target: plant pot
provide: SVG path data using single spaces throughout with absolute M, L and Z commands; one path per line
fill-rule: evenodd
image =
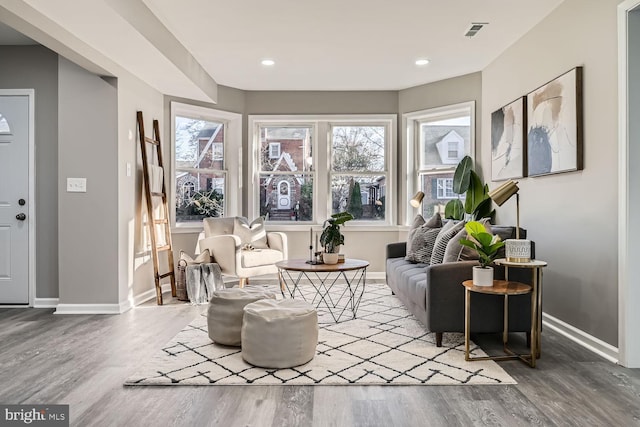
M 486 267 L 484 268 L 480 266 L 473 266 L 473 282 L 474 286 L 493 286 L 493 281 L 494 271 L 492 267 Z
M 337 253 L 323 253 L 323 263 L 326 264 L 337 264 L 338 262 L 339 254 Z

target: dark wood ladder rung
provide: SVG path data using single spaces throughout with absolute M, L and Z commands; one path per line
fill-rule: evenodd
M 173 274 L 175 273 L 171 271 L 169 272 L 168 272 L 164 274 L 158 276 L 160 280 L 161 279 L 165 278 L 167 277 L 175 275 Z
M 151 196 L 158 197 L 162 197 L 164 200 L 165 196 L 166 198 L 165 193 L 159 192 L 161 193 L 155 192 L 151 192 Z
M 144 138 L 145 142 L 150 143 L 154 145 L 160 145 L 160 142 L 154 139 L 147 137 Z
M 166 251 L 171 249 L 171 246 L 169 245 L 163 245 L 165 246 L 160 246 L 156 247 L 156 251 L 159 252 Z

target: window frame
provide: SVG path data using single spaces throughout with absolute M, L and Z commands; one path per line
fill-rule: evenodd
M 422 165 L 420 140 L 421 136 L 420 128 L 423 123 L 436 121 L 468 115 L 470 119 L 469 146 L 469 153 L 463 153 L 469 155 L 475 162 L 476 118 L 475 100 L 460 103 L 436 107 L 403 114 L 403 121 L 406 129 L 407 153 L 405 157 L 405 166 L 407 173 L 407 184 L 404 193 L 407 203 L 418 190 L 426 190 L 420 188 L 420 176 L 425 175 L 432 175 L 456 171 L 457 164 L 429 165 Z M 410 224 L 416 212 L 410 208 L 405 211 L 405 225 Z
M 182 229 L 186 232 L 202 228 L 202 221 L 176 222 L 176 179 L 177 173 L 176 158 L 175 121 L 177 116 L 200 120 L 222 123 L 225 131 L 225 139 L 223 149 L 223 159 L 224 169 L 200 169 L 204 172 L 223 173 L 225 177 L 224 210 L 224 216 L 234 216 L 238 215 L 241 199 L 239 192 L 228 190 L 232 188 L 242 188 L 242 178 L 240 174 L 233 173 L 234 170 L 242 171 L 242 159 L 241 155 L 242 145 L 242 114 L 172 101 L 170 105 L 170 116 L 171 148 L 170 153 L 171 159 L 170 166 L 171 170 L 170 179 L 170 185 L 167 185 L 170 206 L 169 213 L 172 229 L 176 231 Z
M 260 195 L 259 190 L 260 162 L 260 126 L 274 126 L 293 127 L 312 126 L 311 133 L 313 158 L 312 170 L 304 174 L 312 174 L 314 195 L 311 221 L 270 221 L 269 224 L 278 226 L 289 225 L 297 229 L 299 225 L 320 225 L 332 214 L 331 185 L 332 170 L 331 165 L 332 154 L 331 133 L 332 126 L 385 126 L 385 170 L 369 173 L 378 176 L 385 176 L 387 180 L 386 189 L 385 220 L 366 220 L 350 221 L 348 226 L 390 226 L 395 224 L 396 206 L 395 174 L 397 137 L 397 114 L 320 115 L 248 115 L 248 121 L 250 157 L 248 164 L 248 215 L 253 218 L 259 215 Z M 361 172 L 337 172 L 338 175 L 359 175 Z

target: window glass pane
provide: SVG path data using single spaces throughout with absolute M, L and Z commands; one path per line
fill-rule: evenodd
M 260 165 L 261 171 L 285 171 L 289 172 L 296 171 L 311 171 L 313 162 L 312 155 L 312 146 L 311 142 L 312 128 L 308 127 L 260 126 Z
M 180 222 L 199 221 L 206 217 L 219 217 L 224 215 L 225 175 L 220 173 L 198 173 L 191 171 L 186 171 L 176 170 L 176 223 Z
M 385 126 L 334 126 L 332 129 L 332 169 L 337 172 L 356 171 L 385 171 Z
M 266 217 L 268 221 L 311 221 L 313 210 L 313 182 L 312 175 L 308 174 L 283 175 L 273 174 L 269 175 L 263 173 L 260 177 L 260 215 Z
M 453 192 L 453 179 L 454 171 L 431 174 L 420 174 L 419 178 L 420 182 L 420 188 L 425 194 L 421 207 L 422 215 L 426 218 L 431 216 L 436 212 L 444 215 L 445 205 L 452 199 L 459 198 L 464 204 L 464 195 L 458 195 Z
M 332 204 L 332 213 L 337 213 L 343 211 L 348 211 L 354 216 L 355 220 L 385 220 L 386 178 L 383 176 L 363 176 L 341 175 L 334 175 L 331 182 Z
M 0 115 L 0 134 L 10 134 L 11 132 L 10 127 L 7 120 L 6 119 L 1 113 Z
M 224 126 L 222 123 L 176 116 L 175 131 L 175 157 L 176 168 L 196 168 L 224 170 Z
M 438 167 L 445 167 L 449 166 L 454 167 L 466 154 L 470 154 L 470 115 L 466 114 L 453 118 L 442 120 L 424 121 L 420 123 L 419 130 L 419 153 L 420 169 L 426 169 Z

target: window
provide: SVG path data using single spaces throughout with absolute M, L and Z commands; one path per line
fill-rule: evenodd
M 458 157 L 459 157 L 458 150 L 458 142 L 456 141 L 450 141 L 448 144 L 448 159 L 452 159 L 459 160 Z
M 410 113 L 403 115 L 407 121 L 407 137 L 410 142 L 410 148 L 407 158 L 407 169 L 416 171 L 414 177 L 414 182 L 407 184 L 407 196 L 411 197 L 418 189 L 426 194 L 421 206 L 421 213 L 426 217 L 431 216 L 437 212 L 443 214 L 446 203 L 450 200 L 460 196 L 453 192 L 453 175 L 456 167 L 460 160 L 466 155 L 473 157 L 475 127 L 474 120 L 475 113 L 474 102 L 458 104 Z M 406 220 L 410 221 L 414 211 L 409 211 Z
M 392 150 L 395 134 L 395 116 L 391 115 L 359 116 L 250 116 L 250 127 L 253 131 L 254 172 L 249 172 L 255 179 L 247 188 L 255 195 L 250 202 L 250 216 L 265 215 L 270 222 L 299 221 L 321 223 L 332 214 L 346 210 L 352 213 L 358 222 L 376 224 L 390 224 L 391 205 L 389 201 L 392 176 L 391 167 L 394 163 Z
M 458 196 L 453 191 L 453 178 L 437 178 L 436 185 L 436 199 L 453 199 Z
M 279 142 L 274 142 L 276 143 L 269 143 L 269 149 L 268 147 L 269 153 L 269 158 L 272 159 L 278 159 L 280 156 L 280 150 L 281 146 Z
M 239 197 L 228 190 L 230 188 L 237 188 L 239 177 L 228 175 L 229 163 L 239 166 L 239 156 L 230 154 L 237 150 L 229 150 L 234 146 L 240 147 L 241 115 L 171 102 L 172 126 L 172 140 L 174 167 L 173 174 L 175 183 L 173 197 L 175 205 L 174 220 L 176 225 L 201 224 L 202 218 L 224 216 L 237 211 L 236 207 Z M 232 209 L 227 205 L 231 202 Z

